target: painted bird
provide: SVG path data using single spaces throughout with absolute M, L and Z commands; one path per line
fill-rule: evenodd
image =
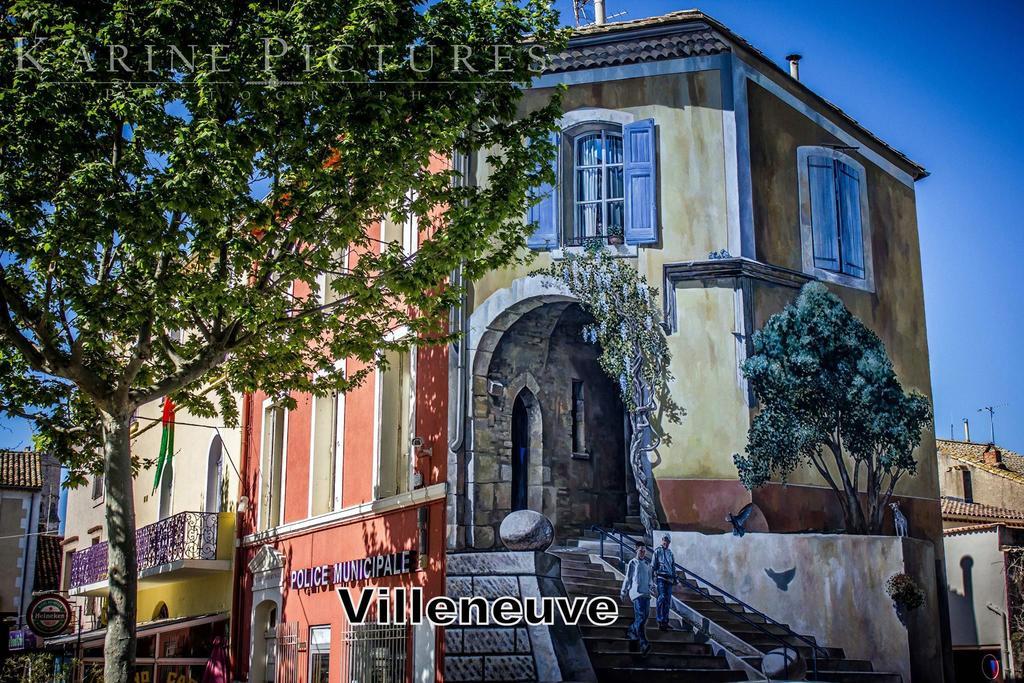
M 732 524 L 733 528 L 733 535 L 741 537 L 746 533 L 745 524 L 752 513 L 754 508 L 754 503 L 748 503 L 735 516 L 731 513 L 727 514 L 726 520 Z
M 778 588 L 783 591 L 788 591 L 788 587 L 794 578 L 796 571 L 796 566 L 782 572 L 777 572 L 769 568 L 765 568 L 765 572 L 769 578 L 771 578 Z

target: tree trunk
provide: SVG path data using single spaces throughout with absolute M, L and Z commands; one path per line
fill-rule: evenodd
M 856 535 L 864 535 L 869 533 L 868 525 L 857 491 L 846 487 L 845 494 L 847 502 L 845 513 L 846 533 Z
M 104 682 L 109 683 L 132 683 L 136 643 L 137 560 L 132 464 L 130 454 L 130 412 L 125 411 L 118 414 L 104 416 L 105 492 L 105 516 L 108 540 L 108 561 L 109 595 L 107 605 L 107 627 L 104 648 Z

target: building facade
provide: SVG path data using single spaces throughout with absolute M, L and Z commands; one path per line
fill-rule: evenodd
M 138 558 L 137 629 L 138 639 L 135 680 L 139 683 L 199 682 L 220 638 L 222 657 L 227 640 L 233 591 L 234 542 L 240 456 L 239 429 L 226 429 L 218 419 L 201 418 L 180 410 L 175 416 L 174 450 L 158 481 L 154 481 L 162 434 L 162 406 L 160 401 L 145 405 L 137 411 L 131 444 L 132 454 L 147 464 L 136 478 L 134 488 Z M 81 659 L 83 681 L 102 680 L 103 647 L 107 583 L 107 534 L 104 518 L 104 491 L 102 475 L 91 476 L 87 484 L 68 492 L 61 582 L 76 612 L 73 632 L 46 641 L 47 648 L 65 658 Z
M 763 530 L 839 529 L 842 520 L 821 477 L 809 468 L 750 493 L 740 484 L 731 454 L 743 451 L 754 405 L 738 366 L 750 351 L 751 336 L 808 281 L 821 280 L 883 340 L 904 388 L 931 394 L 913 183 L 926 173 L 723 26 L 699 12 L 686 11 L 655 18 L 583 28 L 525 95 L 524 111 L 544 103 L 557 85 L 566 85 L 556 159 L 557 181 L 533 213 L 537 228 L 529 242 L 538 257 L 531 265 L 492 273 L 471 284 L 466 309 L 465 359 L 452 383 L 467 399 L 454 408 L 467 437 L 449 457 L 449 542 L 453 547 L 492 548 L 502 517 L 517 506 L 511 472 L 522 448 L 534 462 L 515 469 L 527 478 L 527 506 L 549 516 L 563 535 L 576 533 L 586 521 L 610 523 L 636 513 L 631 477 L 622 457 L 623 422 L 613 389 L 596 368 L 597 349 L 576 334 L 590 315 L 560 287 L 530 274 L 593 242 L 636 267 L 662 293 L 672 359 L 672 395 L 687 413 L 679 423 L 659 425 L 671 438 L 658 449 L 653 466 L 660 522 L 677 530 L 725 531 L 727 515 L 754 501 L 763 516 Z M 896 492 L 912 522 L 911 534 L 938 542 L 941 528 L 933 438 L 926 433 L 920 450 L 918 474 L 902 480 Z M 470 171 L 474 182 L 487 183 L 487 164 L 478 158 Z
M 35 591 L 54 589 L 53 552 L 58 543 L 60 467 L 55 458 L 48 453 L 27 450 L 23 451 L 0 451 L 0 555 L 4 560 L 0 565 L 0 660 L 6 655 L 10 644 L 14 651 L 33 647 L 32 633 L 25 627 L 25 614 Z M 14 634 L 14 638 L 8 639 L 8 632 Z
M 447 678 L 473 681 L 490 675 L 486 655 L 465 653 L 428 628 L 363 626 L 345 623 L 338 591 L 386 586 L 422 587 L 428 597 L 445 591 L 446 560 L 501 549 L 500 524 L 512 511 L 531 509 L 551 519 L 559 546 L 578 540 L 593 525 L 635 525 L 642 498 L 625 450 L 631 436 L 617 387 L 596 364 L 601 348 L 584 340 L 580 330 L 594 319 L 563 287 L 533 274 L 572 253 L 595 247 L 635 267 L 662 295 L 674 379 L 669 391 L 686 412 L 681 422 L 658 425 L 668 436 L 650 459 L 657 524 L 677 532 L 730 532 L 727 515 L 751 503 L 757 507 L 748 527 L 759 532 L 835 531 L 842 526 L 841 512 L 821 477 L 808 467 L 752 492 L 741 486 L 731 455 L 743 451 L 755 405 L 740 371 L 755 330 L 793 299 L 803 283 L 821 280 L 883 340 L 904 388 L 931 395 L 914 187 L 925 171 L 816 94 L 735 34 L 700 12 L 686 11 L 649 19 L 581 28 L 524 95 L 523 113 L 544 104 L 557 86 L 565 85 L 553 187 L 539 188 L 540 203 L 531 211 L 533 263 L 488 274 L 466 285 L 466 297 L 451 319 L 462 339 L 446 348 L 416 348 L 394 356 L 363 385 L 340 397 L 295 396 L 291 411 L 261 393 L 245 397 L 236 616 L 232 639 L 237 681 L 424 680 L 443 677 L 442 651 L 467 654 Z M 933 616 L 943 612 L 935 602 L 943 571 L 939 478 L 933 436 L 924 434 L 916 476 L 902 479 L 896 491 L 916 546 L 929 545 L 915 574 L 924 578 Z M 941 680 L 940 619 L 901 635 L 907 668 L 922 680 Z M 376 239 L 415 248 L 416 227 L 382 222 L 370 228 Z M 488 183 L 486 157 L 453 161 L 469 183 Z M 393 570 L 374 576 L 346 574 L 346 567 L 393 557 Z M 492 660 L 515 664 L 526 655 L 494 650 Z
M 346 623 L 337 590 L 352 589 L 355 600 L 366 587 L 419 588 L 425 599 L 444 593 L 447 414 L 447 349 L 432 346 L 388 353 L 386 368 L 375 370 L 364 383 L 346 394 L 322 397 L 295 394 L 296 407 L 287 411 L 262 392 L 246 396 L 243 411 L 242 511 L 239 517 L 238 601 L 232 638 L 235 680 L 332 682 L 340 680 L 435 681 L 442 636 L 429 627 L 359 625 Z M 376 240 L 401 244 L 408 253 L 414 253 L 420 236 L 415 223 L 383 221 L 368 228 Z M 336 359 L 352 374 L 359 369 L 352 359 Z M 322 282 L 321 296 L 331 296 L 327 281 Z M 296 284 L 296 296 L 308 295 L 303 286 Z
M 1024 456 L 991 443 L 938 439 L 937 446 L 941 489 L 951 634 L 957 681 L 981 681 L 997 667 L 1000 672 L 998 680 L 1015 680 L 1019 675 L 1021 626 L 1024 622 L 1024 574 Z

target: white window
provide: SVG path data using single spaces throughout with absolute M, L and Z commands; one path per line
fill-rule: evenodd
M 261 453 L 260 494 L 260 507 L 259 511 L 260 529 L 268 529 L 280 525 L 282 518 L 284 483 L 284 455 L 286 444 L 286 433 L 287 425 L 286 412 L 283 408 L 271 405 L 269 401 L 264 405 L 263 422 L 263 433 Z
M 583 243 L 589 238 L 622 237 L 624 218 L 624 190 L 623 141 L 620 127 L 610 125 L 597 127 L 592 125 L 585 125 L 579 129 L 572 138 L 573 195 L 572 232 L 567 237 L 567 244 L 571 246 Z
M 330 683 L 330 656 L 331 626 L 316 626 L 310 628 L 309 637 L 309 672 L 308 679 L 309 683 Z
M 417 196 L 416 191 L 410 190 L 407 194 L 407 200 L 409 203 L 409 208 L 403 223 L 403 250 L 405 254 L 411 255 L 418 251 L 419 243 L 419 230 L 418 217 L 411 207 L 412 203 L 416 200 Z
M 873 277 L 867 196 L 864 167 L 848 155 L 836 149 L 821 147 L 800 147 L 798 151 L 798 167 L 802 245 L 802 262 L 804 272 L 824 280 L 862 289 L 873 290 Z
M 344 454 L 345 412 L 345 394 L 335 393 L 327 396 L 312 398 L 313 405 L 311 462 L 309 488 L 310 493 L 309 514 L 313 516 L 341 509 L 342 505 L 342 481 Z
M 410 363 L 410 353 L 406 351 L 392 351 L 387 353 L 387 370 L 377 372 L 378 403 L 377 412 L 377 478 L 375 498 L 384 498 L 408 491 L 411 474 L 411 460 L 410 456 L 411 442 L 410 427 L 412 412 L 412 379 Z

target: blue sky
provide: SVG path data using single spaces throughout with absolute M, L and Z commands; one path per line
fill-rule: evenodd
M 942 0 L 927 3 L 881 2 L 709 0 L 696 6 L 722 22 L 780 63 L 789 52 L 802 52 L 801 80 L 933 173 L 916 185 L 937 433 L 948 438 L 951 421 L 960 439 L 962 417 L 971 419 L 973 440 L 988 440 L 988 416 L 977 409 L 988 404 L 996 406 L 996 440 L 1006 447 L 1024 452 L 1024 364 L 1018 346 L 1024 332 L 1024 299 L 1020 263 L 1024 255 L 1024 237 L 1014 197 L 1023 197 L 1019 179 L 1024 177 L 1024 137 L 1018 127 L 1024 105 L 1024 78 L 1019 38 L 1024 32 L 1024 2 L 989 0 L 974 7 Z M 608 15 L 627 10 L 619 20 L 644 17 L 689 7 L 669 0 L 606 0 Z M 31 437 L 23 424 L 0 430 L 0 447 L 25 447 Z M 565 20 L 572 21 L 570 1 L 557 0 Z

